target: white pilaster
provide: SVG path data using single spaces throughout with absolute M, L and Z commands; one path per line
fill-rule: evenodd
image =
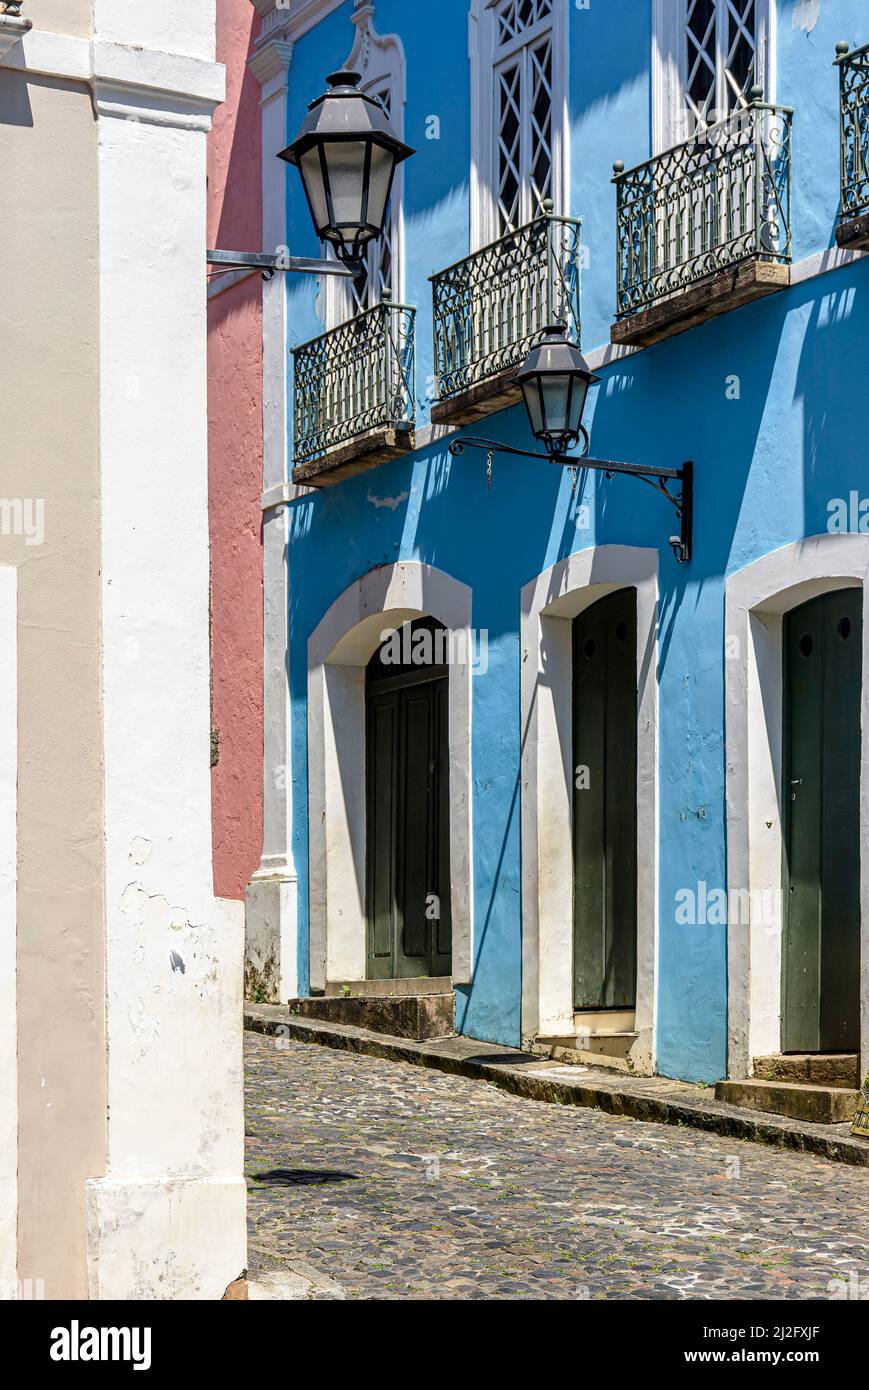
M 12 1298 L 17 1266 L 17 1175 L 18 1127 L 16 945 L 17 830 L 17 570 L 11 566 L 0 566 L 0 1299 Z
M 261 863 L 246 891 L 246 942 L 245 971 L 248 991 L 282 1003 L 298 994 L 298 880 L 292 852 L 292 783 L 290 767 L 289 630 L 288 510 L 286 504 L 288 416 L 287 346 L 287 314 L 285 276 L 278 274 L 263 285 L 263 491 L 265 499 L 263 536 L 264 644 L 263 702 L 264 740 L 263 787 L 263 845 Z M 267 9 L 261 2 L 257 7 L 263 15 L 263 32 L 249 65 L 261 86 L 262 136 L 263 250 L 273 253 L 286 244 L 286 168 L 275 156 L 287 145 L 287 87 L 293 48 L 289 35 L 290 18 L 286 10 Z
M 107 1172 L 87 1184 L 89 1286 L 93 1298 L 219 1298 L 246 1265 L 241 1046 L 242 932 L 239 916 L 213 894 L 209 755 L 208 524 L 206 417 L 205 140 L 213 108 L 223 97 L 223 69 L 214 62 L 214 3 L 114 5 L 96 0 L 92 82 L 98 126 L 100 261 L 100 409 L 106 901 Z

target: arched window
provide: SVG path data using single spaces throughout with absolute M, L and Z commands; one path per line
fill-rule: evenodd
M 751 86 L 761 85 L 768 100 L 774 99 L 773 72 L 775 0 L 655 0 L 654 69 L 655 97 L 655 121 L 654 140 L 656 152 L 689 139 L 698 130 L 702 130 L 745 106 Z
M 378 304 L 385 294 L 397 302 L 402 300 L 403 186 L 403 166 L 399 165 L 396 170 L 383 236 L 370 243 L 362 270 L 352 281 L 326 277 L 326 321 L 328 327 L 333 327 Z M 401 40 L 395 35 L 380 36 L 373 25 L 374 4 L 363 0 L 354 0 L 353 22 L 357 31 L 353 48 L 344 67 L 361 73 L 363 91 L 381 102 L 397 135 L 404 139 L 405 77 L 405 58 Z
M 472 243 L 474 250 L 537 217 L 545 201 L 551 200 L 557 212 L 566 212 L 566 132 L 567 0 L 475 0 L 471 9 L 472 114 Z

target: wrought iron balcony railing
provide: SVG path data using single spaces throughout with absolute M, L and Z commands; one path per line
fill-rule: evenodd
M 340 326 L 294 349 L 294 452 L 296 464 L 306 462 L 379 426 L 396 426 L 410 429 L 414 422 L 414 308 L 385 301 Z
M 841 212 L 844 221 L 869 212 L 869 44 L 851 52 L 840 53 L 836 61 L 840 78 Z
M 580 340 L 579 269 L 580 222 L 547 213 L 433 276 L 434 348 L 439 400 L 446 400 L 520 363 L 547 326 L 555 322 L 566 323 L 575 342 Z
M 764 104 L 756 87 L 750 105 L 725 120 L 698 133 L 694 138 L 629 171 L 615 164 L 617 199 L 617 314 L 621 319 L 709 275 L 751 257 L 787 264 L 791 253 L 790 210 L 792 109 Z

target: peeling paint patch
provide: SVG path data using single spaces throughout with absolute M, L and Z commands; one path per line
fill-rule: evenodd
M 409 491 L 400 492 L 396 497 L 378 497 L 369 489 L 367 496 L 367 501 L 376 508 L 387 508 L 394 511 L 403 503 L 409 499 L 410 495 Z
M 121 911 L 127 915 L 136 917 L 138 923 L 150 928 L 168 928 L 174 931 L 181 931 L 187 928 L 193 928 L 195 924 L 191 921 L 189 912 L 184 906 L 172 906 L 164 895 L 149 895 L 137 882 L 130 882 L 121 894 L 120 905 Z
M 170 953 L 170 962 L 173 973 L 180 971 L 182 974 L 186 973 L 186 969 L 184 961 L 180 954 L 173 950 Z
M 820 0 L 798 0 L 792 15 L 792 23 L 794 28 L 803 30 L 810 34 L 818 23 L 820 16 Z
M 150 857 L 153 847 L 152 842 L 143 837 L 137 836 L 132 840 L 129 854 L 129 858 L 131 862 L 137 865 L 144 865 Z
M 120 908 L 122 912 L 128 915 L 139 913 L 141 906 L 139 897 L 144 896 L 137 883 L 131 883 L 126 886 L 121 896 L 120 903 Z

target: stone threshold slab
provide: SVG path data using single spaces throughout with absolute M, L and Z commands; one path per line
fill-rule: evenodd
M 413 452 L 416 443 L 413 428 L 389 425 L 364 432 L 312 460 L 295 464 L 292 470 L 292 480 L 294 484 L 322 488 L 331 486 L 347 478 L 356 476 Z
M 325 1023 L 292 1015 L 286 1006 L 244 1004 L 244 1027 L 249 1031 L 282 1036 L 343 1051 L 436 1069 L 448 1073 L 491 1083 L 515 1095 L 549 1103 L 594 1108 L 613 1114 L 646 1122 L 689 1126 L 712 1133 L 811 1154 L 828 1160 L 869 1167 L 869 1142 L 850 1135 L 849 1126 L 808 1123 L 743 1109 L 714 1099 L 713 1089 L 660 1077 L 627 1077 L 621 1073 L 544 1061 L 534 1054 L 458 1036 L 430 1042 L 400 1040 L 347 1025 Z
M 612 344 L 646 347 L 705 323 L 710 319 L 787 288 L 790 283 L 790 266 L 754 257 L 697 281 L 688 287 L 657 300 L 649 307 L 637 311 L 617 321 L 611 328 Z

